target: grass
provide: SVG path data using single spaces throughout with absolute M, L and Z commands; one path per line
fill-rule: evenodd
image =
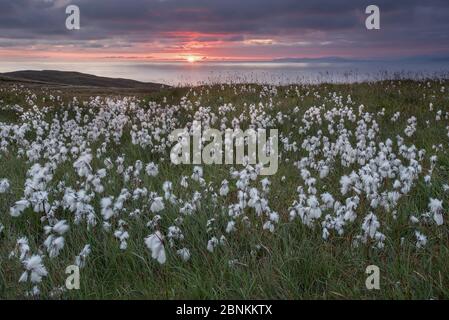
M 174 88 L 139 97 L 140 104 L 148 107 L 150 101 L 166 106 L 179 104 L 183 96 L 196 109 L 196 102 L 218 115 L 219 105 L 232 104 L 236 109 L 226 115 L 229 119 L 247 112 L 252 104 L 273 105 L 266 111 L 274 116 L 279 112 L 286 114 L 281 132 L 300 144 L 305 137 L 297 130 L 305 110 L 314 106 L 325 106 L 326 110 L 342 106 L 332 98 L 334 93 L 355 110 L 363 104 L 366 111 L 377 113 L 385 108 L 385 116 L 378 118 L 380 130 L 376 142 L 402 135 L 406 142 L 427 150 L 426 156 L 437 153 L 438 161 L 432 176 L 432 186 L 426 185 L 421 177 L 411 193 L 401 200 L 397 208 L 397 220 L 381 210 L 377 212 L 382 218 L 382 231 L 387 237 L 383 251 L 369 246 L 352 247 L 352 240 L 360 231 L 360 222 L 351 227 L 341 236 L 335 235 L 328 241 L 322 240 L 320 227 L 310 228 L 295 220 L 288 220 L 289 208 L 297 197 L 296 187 L 304 183 L 293 163 L 305 155 L 304 151 L 283 153 L 278 173 L 271 177 L 270 206 L 279 213 L 281 221 L 273 234 L 262 230 L 263 221 L 255 215 L 249 215 L 253 228 L 243 228 L 228 238 L 228 245 L 217 247 L 213 255 L 205 249 L 210 236 L 206 231 L 206 222 L 214 216 L 217 220 L 217 231 L 226 228 L 226 213 L 221 208 L 235 202 L 235 186 L 225 200 L 220 197 L 218 206 L 214 205 L 210 194 L 203 193 L 201 209 L 193 215 L 185 218 L 183 229 L 185 239 L 182 245 L 189 248 L 192 256 L 188 262 L 182 262 L 172 250 L 167 250 L 167 264 L 159 265 L 153 258 L 142 240 L 151 233 L 146 224 L 153 216 L 147 212 L 135 219 L 126 219 L 130 236 L 127 250 L 121 251 L 117 238 L 98 227 L 89 232 L 84 224 L 72 226 L 66 237 L 66 245 L 57 258 L 43 260 L 49 274 L 40 285 L 41 298 L 94 299 L 396 299 L 449 299 L 449 234 L 447 226 L 449 199 L 448 193 L 443 191 L 443 184 L 449 183 L 449 155 L 448 120 L 435 121 L 435 112 L 429 112 L 429 103 L 433 103 L 435 109 L 448 110 L 449 94 L 439 90 L 444 86 L 449 90 L 449 82 L 440 80 L 418 81 L 403 80 L 353 84 L 330 84 L 297 86 L 298 93 L 291 87 L 276 87 L 277 93 L 268 93 L 258 85 L 220 85 L 192 88 Z M 19 260 L 7 258 L 19 236 L 28 236 L 32 252 L 37 252 L 45 238 L 40 216 L 30 210 L 18 218 L 9 217 L 9 208 L 23 196 L 23 186 L 30 163 L 17 156 L 17 146 L 13 145 L 0 155 L 0 178 L 10 179 L 11 191 L 0 195 L 0 223 L 6 227 L 0 235 L 0 299 L 26 298 L 25 293 L 32 286 L 17 282 L 23 270 Z M 143 148 L 131 144 L 126 129 L 121 143 L 109 148 L 106 156 L 126 155 L 125 163 L 130 166 L 137 160 L 158 162 L 160 174 L 157 178 L 144 177 L 136 184 L 161 193 L 164 180 L 173 181 L 175 194 L 185 199 L 191 197 L 179 185 L 179 177 L 191 175 L 192 166 L 176 166 Z M 414 228 L 408 223 L 410 214 L 425 213 L 430 197 L 443 200 L 445 208 L 445 222 L 443 226 L 419 226 L 428 237 L 428 245 L 420 250 L 415 247 Z M 29 109 L 26 97 L 35 94 L 37 107 L 51 106 L 45 116 L 50 121 L 73 97 L 63 94 L 60 102 L 43 100 L 49 93 L 21 88 L 14 90 L 0 89 L 0 106 L 17 104 Z M 65 269 L 88 242 L 93 248 L 85 268 L 81 269 L 81 288 L 55 296 L 50 295 L 52 289 L 63 286 L 66 278 Z M 339 195 L 339 176 L 358 167 L 344 168 L 337 165 L 331 174 L 317 183 L 317 189 Z M 229 179 L 229 166 L 204 166 L 205 180 L 218 190 L 223 179 Z M 72 166 L 73 161 L 66 161 L 56 169 L 52 185 L 64 180 L 67 186 L 75 186 L 78 179 Z M 377 265 L 381 271 L 380 290 L 367 290 L 365 286 L 365 268 L 370 265 Z M 119 175 L 110 175 L 105 184 L 105 194 L 118 195 L 123 187 L 132 188 L 132 181 L 126 184 Z M 167 203 L 160 228 L 165 229 L 178 217 L 178 208 Z M 403 133 L 407 119 L 412 116 L 419 118 L 417 132 L 409 139 Z M 0 122 L 9 123 L 20 122 L 17 112 L 4 109 L 0 110 Z M 73 220 L 73 214 L 64 210 L 58 210 L 58 219 Z M 176 116 L 181 124 L 189 120 L 189 114 L 183 109 Z M 193 181 L 189 181 L 189 193 L 202 188 Z M 141 207 L 143 203 L 128 201 L 129 210 Z M 402 114 L 395 124 L 389 120 L 398 110 Z M 103 163 L 95 158 L 93 167 L 99 169 Z M 99 216 L 99 198 L 93 202 Z M 441 151 L 432 150 L 432 146 L 442 144 Z M 299 107 L 299 113 L 292 114 L 294 107 Z M 327 128 L 318 126 L 313 131 L 321 129 L 327 132 Z M 98 144 L 92 143 L 94 154 Z M 348 94 L 353 102 L 347 103 Z M 425 171 L 430 166 L 426 160 Z M 244 120 L 243 129 L 249 123 Z M 252 90 L 241 90 L 251 86 Z

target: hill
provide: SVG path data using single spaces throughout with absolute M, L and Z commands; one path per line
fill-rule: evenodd
M 16 82 L 26 84 L 31 84 L 64 87 L 77 87 L 100 88 L 118 88 L 123 89 L 152 90 L 158 90 L 164 87 L 164 85 L 156 83 L 147 83 L 128 79 L 103 77 L 77 72 L 73 72 L 49 70 L 36 71 L 32 70 L 27 70 L 4 73 L 0 73 L 0 82 Z

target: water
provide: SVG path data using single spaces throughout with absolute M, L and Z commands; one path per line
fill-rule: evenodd
M 77 71 L 107 77 L 132 79 L 147 82 L 153 82 L 171 85 L 194 85 L 206 83 L 241 82 L 251 82 L 275 84 L 302 83 L 370 81 L 380 79 L 401 77 L 418 78 L 430 76 L 447 76 L 449 69 L 448 64 L 443 62 L 428 62 L 424 63 L 408 62 L 354 62 L 328 63 L 324 62 L 304 63 L 238 62 L 198 62 L 194 63 L 172 62 L 106 61 L 79 61 L 75 62 L 39 60 L 33 61 L 0 61 L 0 72 L 5 72 L 21 70 L 50 70 Z

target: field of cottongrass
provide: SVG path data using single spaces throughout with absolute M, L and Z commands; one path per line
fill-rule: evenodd
M 440 299 L 449 298 L 449 81 L 435 79 L 423 81 L 382 81 L 373 83 L 272 86 L 233 84 L 170 89 L 138 97 L 75 97 L 71 94 L 13 86 L 0 88 L 0 298 L 52 299 L 125 298 L 170 299 L 174 298 L 215 299 L 238 298 L 313 299 Z M 259 166 L 201 165 L 172 165 L 169 155 L 171 147 L 168 136 L 172 130 L 188 126 L 195 120 L 201 121 L 203 126 L 224 130 L 228 128 L 275 128 L 279 130 L 279 170 L 274 176 L 259 176 Z M 80 290 L 67 290 L 65 270 L 68 265 L 80 266 Z M 371 264 L 380 268 L 380 290 L 367 290 L 365 269 Z

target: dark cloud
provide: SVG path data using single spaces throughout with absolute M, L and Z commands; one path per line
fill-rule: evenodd
M 274 38 L 283 45 L 298 42 L 324 42 L 338 44 L 338 48 L 346 50 L 364 48 L 368 53 L 370 48 L 374 51 L 388 47 L 392 51 L 396 45 L 414 51 L 418 48 L 440 51 L 449 50 L 449 1 L 445 0 L 379 0 L 375 1 L 381 10 L 381 31 L 368 32 L 364 27 L 365 7 L 373 1 L 357 0 L 337 1 L 331 0 L 147 0 L 0 0 L 0 39 L 14 40 L 14 43 L 19 43 L 22 38 L 25 45 L 31 40 L 57 43 L 65 40 L 76 41 L 86 48 L 102 48 L 102 41 L 113 47 L 113 40 L 117 40 L 122 48 L 137 43 L 157 41 L 175 45 L 182 45 L 183 41 L 211 42 L 218 41 L 229 42 L 230 46 L 251 38 Z M 65 29 L 65 7 L 68 3 L 80 6 L 82 30 L 75 32 L 71 32 Z M 4 46 L 9 46 L 12 42 L 4 42 Z

